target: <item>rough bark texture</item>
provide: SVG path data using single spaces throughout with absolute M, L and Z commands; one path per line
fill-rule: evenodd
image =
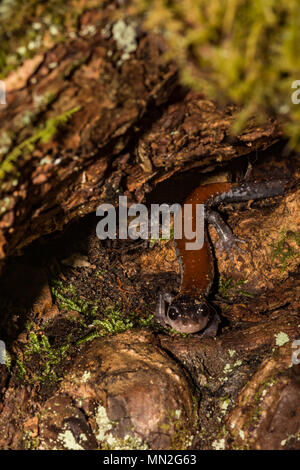
M 113 26 L 116 22 L 114 4 L 82 15 L 77 38 L 57 45 L 43 57 L 39 56 L 24 68 L 28 76 L 21 89 L 10 89 L 7 107 L 0 111 L 1 192 L 0 217 L 0 256 L 4 270 L 0 282 L 1 315 L 0 329 L 10 355 L 6 365 L 0 365 L 0 449 L 114 449 L 118 448 L 185 449 L 300 449 L 300 376 L 296 340 L 300 338 L 299 247 L 299 190 L 295 184 L 285 196 L 263 203 L 231 205 L 221 207 L 235 234 L 246 241 L 246 254 L 236 253 L 231 261 L 215 251 L 216 277 L 210 297 L 223 319 L 217 338 L 183 337 L 150 322 L 159 290 L 177 291 L 179 285 L 179 267 L 172 241 L 160 241 L 153 245 L 127 240 L 100 243 L 95 234 L 96 221 L 92 214 L 101 202 L 117 202 L 119 194 L 127 195 L 130 201 L 153 201 L 180 200 L 192 187 L 187 177 L 196 176 L 192 184 L 226 178 L 243 156 L 254 156 L 254 179 L 275 176 L 299 177 L 299 155 L 288 157 L 276 143 L 282 136 L 274 119 L 258 127 L 253 119 L 239 136 L 233 137 L 230 130 L 236 110 L 234 106 L 221 106 L 198 93 L 184 90 L 177 84 L 177 67 L 163 59 L 164 45 L 160 37 L 144 31 L 127 18 L 132 37 L 130 53 L 121 44 Z M 96 26 L 92 35 L 79 34 L 90 26 Z M 61 236 L 41 237 L 65 228 Z M 213 228 L 210 233 L 212 242 L 217 241 Z M 22 258 L 10 259 L 23 250 Z M 40 237 L 41 241 L 25 248 Z
M 234 106 L 220 107 L 200 94 L 178 92 L 172 99 L 178 97 L 176 103 L 168 104 L 176 85 L 177 68 L 163 59 L 164 44 L 158 36 L 135 30 L 135 50 L 125 59 L 116 34 L 112 32 L 114 8 L 84 14 L 81 20 L 81 28 L 96 25 L 96 33 L 91 37 L 79 37 L 68 43 L 58 44 L 42 58 L 22 89 L 9 91 L 7 98 L 7 106 L 0 110 L 2 164 L 0 168 L 1 190 L 1 258 L 15 253 L 33 240 L 62 227 L 72 220 L 94 210 L 103 201 L 115 201 L 121 191 L 140 201 L 151 187 L 175 173 L 195 167 L 208 171 L 233 158 L 266 148 L 278 140 L 280 131 L 275 121 L 258 127 L 254 121 L 250 122 L 244 132 L 235 138 L 231 137 L 230 126 L 233 122 L 235 110 Z

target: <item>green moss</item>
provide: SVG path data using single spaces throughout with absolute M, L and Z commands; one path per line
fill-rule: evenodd
M 25 431 L 23 435 L 23 441 L 24 449 L 27 450 L 37 450 L 39 445 L 39 438 L 34 436 L 33 435 L 32 431 Z
M 109 333 L 114 334 L 120 333 L 125 331 L 133 327 L 134 325 L 133 319 L 126 315 L 126 316 L 117 310 L 112 307 L 108 307 L 103 313 L 103 320 L 94 320 L 94 325 L 98 328 L 99 334 L 102 332 L 105 334 Z
M 173 240 L 174 238 L 174 223 L 172 219 L 171 220 L 171 224 L 170 229 L 169 236 L 165 237 L 161 236 L 158 237 L 160 238 L 154 238 L 149 241 L 150 248 L 152 248 L 157 244 L 165 244 L 169 242 L 169 240 Z
M 49 32 L 57 44 L 67 39 L 66 30 L 66 24 L 69 30 L 76 30 L 78 16 L 82 13 L 82 9 L 88 7 L 87 4 L 80 6 L 76 0 L 69 0 L 66 2 L 62 0 L 52 0 L 48 2 L 41 2 L 37 0 L 3 0 L 0 3 L 0 41 L 1 45 L 0 58 L 0 78 L 4 78 L 13 70 L 20 66 L 24 60 L 32 57 L 38 52 L 43 52 L 53 45 L 49 39 Z
M 142 327 L 147 327 L 152 325 L 153 323 L 153 321 L 154 315 L 149 315 L 148 317 L 144 318 L 140 317 L 138 320 L 139 325 Z
M 300 105 L 294 105 L 291 100 L 293 89 L 291 89 L 292 82 L 300 78 L 300 5 L 298 0 L 218 0 L 184 0 L 180 2 L 173 0 L 135 0 L 136 10 L 143 13 L 147 27 L 164 33 L 169 46 L 168 57 L 174 58 L 178 63 L 183 83 L 188 85 L 212 97 L 224 101 L 234 101 L 242 106 L 232 131 L 239 132 L 249 116 L 254 115 L 260 122 L 268 115 L 276 115 L 283 121 L 286 134 L 290 139 L 291 146 L 300 146 Z
M 290 231 L 287 232 L 283 229 L 281 232 L 281 236 L 279 240 L 276 244 L 271 245 L 271 259 L 278 262 L 280 267 L 281 272 L 284 272 L 287 266 L 288 260 L 300 256 L 300 250 L 296 250 L 288 241 L 289 240 L 295 241 L 298 247 L 300 247 L 300 234 Z
M 98 307 L 94 302 L 81 298 L 77 293 L 75 287 L 71 284 L 64 286 L 62 282 L 56 280 L 52 280 L 51 292 L 59 308 L 62 309 L 73 310 L 78 312 L 85 316 L 87 319 L 91 319 L 96 316 L 98 311 Z
M 58 365 L 69 349 L 69 345 L 64 345 L 56 349 L 51 346 L 48 339 L 46 335 L 41 335 L 39 336 L 32 332 L 29 335 L 29 341 L 26 346 L 25 351 L 25 356 L 29 357 L 35 354 L 42 356 L 44 364 L 44 369 L 47 376 L 52 373 L 51 372 L 52 367 Z
M 261 406 L 262 400 L 264 396 L 267 392 L 268 388 L 272 387 L 276 382 L 276 378 L 275 377 L 271 377 L 267 379 L 266 379 L 260 386 L 258 390 L 255 394 L 253 401 L 252 408 L 249 419 L 245 422 L 244 428 L 247 429 L 254 424 L 258 422 L 261 416 Z
M 73 114 L 79 111 L 80 107 L 77 106 L 56 117 L 48 119 L 45 123 L 43 128 L 35 132 L 35 134 L 30 137 L 19 144 L 6 156 L 0 165 L 0 180 L 3 180 L 7 174 L 14 172 L 14 166 L 19 157 L 25 154 L 32 153 L 34 149 L 37 142 L 46 143 L 50 141 L 57 131 L 59 127 L 67 123 Z
M 170 410 L 167 414 L 166 422 L 159 426 L 163 433 L 170 435 L 171 439 L 171 443 L 170 450 L 185 450 L 191 447 L 194 439 L 193 431 L 194 427 L 194 423 L 187 422 L 181 417 L 182 412 L 178 409 L 179 410 Z
M 16 358 L 17 375 L 20 380 L 25 380 L 31 383 L 47 383 L 56 382 L 60 379 L 54 369 L 60 364 L 70 346 L 69 344 L 56 348 L 51 346 L 46 335 L 38 335 L 33 332 L 29 332 L 29 339 L 25 346 L 24 351 L 23 360 Z M 31 365 L 34 360 L 38 365 L 39 373 L 36 372 L 36 367 Z
M 182 409 L 176 409 L 168 410 L 165 422 L 160 427 L 163 432 L 170 435 L 171 439 L 171 443 L 170 450 L 183 450 L 190 449 L 193 444 L 196 434 L 199 435 L 198 426 L 198 412 L 200 400 L 200 396 L 192 395 L 192 407 L 190 415 L 187 419 L 182 414 Z
M 72 284 L 65 285 L 60 281 L 56 280 L 52 280 L 52 284 L 51 288 L 52 294 L 57 304 L 60 309 L 72 310 L 76 311 L 82 315 L 82 319 L 76 319 L 73 321 L 80 323 L 83 328 L 94 326 L 93 332 L 89 331 L 87 335 L 77 341 L 76 345 L 91 341 L 96 337 L 105 336 L 109 334 L 118 334 L 134 327 L 147 327 L 153 324 L 153 315 L 142 317 L 132 312 L 122 312 L 116 305 L 110 306 L 100 310 L 98 304 L 94 301 L 81 298 Z
M 101 336 L 98 331 L 93 331 L 79 340 L 77 340 L 76 345 L 80 345 L 91 341 L 95 339 L 96 338 Z
M 253 298 L 255 296 L 254 295 L 242 289 L 241 288 L 240 286 L 247 284 L 248 280 L 239 280 L 235 282 L 233 282 L 232 277 L 230 277 L 226 280 L 222 277 L 220 277 L 219 282 L 219 291 L 222 296 L 222 297 L 227 298 L 237 295 Z
M 82 339 L 78 340 L 76 344 L 80 344 L 91 341 L 95 338 L 105 336 L 109 334 L 114 335 L 125 331 L 139 325 L 140 322 L 134 314 L 125 314 L 113 307 L 108 307 L 102 312 L 101 319 L 97 319 L 93 321 L 93 325 L 96 330 L 90 333 Z M 149 320 L 145 319 L 143 321 L 143 326 L 145 326 Z
M 18 376 L 19 380 L 23 380 L 25 378 L 27 371 L 25 366 L 21 360 L 20 359 L 16 359 L 17 374 L 17 378 Z
M 65 79 L 69 79 L 74 72 L 82 65 L 86 62 L 86 61 L 85 57 L 84 59 L 80 59 L 75 61 L 70 64 L 68 68 L 64 71 L 64 77 Z

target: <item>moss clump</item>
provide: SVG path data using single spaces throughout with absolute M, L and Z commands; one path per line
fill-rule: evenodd
M 50 344 L 47 336 L 43 334 L 39 335 L 33 332 L 29 332 L 29 340 L 25 347 L 24 351 L 23 360 L 17 359 L 16 364 L 18 372 L 17 374 L 20 379 L 25 379 L 32 383 L 48 383 L 57 382 L 59 379 L 55 370 L 56 366 L 60 364 L 66 353 L 69 349 L 70 345 L 64 345 L 58 348 L 54 348 Z
M 161 431 L 171 436 L 171 443 L 170 450 L 185 450 L 191 448 L 196 434 L 197 419 L 198 399 L 195 397 L 193 397 L 193 403 L 191 416 L 187 419 L 182 416 L 182 410 L 178 409 L 168 411 L 165 422 L 160 426 Z
M 174 426 L 174 433 L 171 440 L 171 450 L 181 450 L 190 449 L 193 443 L 195 435 L 194 436 L 190 427 L 189 423 L 183 423 L 178 416 L 177 420 L 175 414 L 175 419 L 173 424 Z M 178 411 L 180 410 L 175 410 Z
M 14 166 L 19 157 L 25 154 L 25 155 L 33 151 L 37 142 L 46 143 L 50 141 L 57 131 L 59 127 L 67 123 L 73 114 L 79 111 L 80 107 L 77 106 L 56 117 L 48 119 L 45 123 L 43 128 L 38 130 L 30 137 L 22 142 L 13 149 L 4 159 L 0 165 L 0 180 L 3 180 L 7 174 L 14 172 Z
M 86 336 L 79 340 L 78 340 L 76 344 L 81 344 L 92 340 L 97 337 L 105 336 L 109 334 L 113 335 L 124 332 L 132 328 L 137 327 L 145 327 L 151 324 L 153 316 L 152 315 L 147 318 L 141 318 L 137 317 L 134 313 L 127 314 L 120 311 L 114 307 L 107 307 L 102 313 L 102 319 L 95 319 L 92 324 L 96 329 L 90 333 Z
M 84 328 L 84 331 L 89 333 L 84 335 L 76 342 L 77 345 L 91 341 L 95 338 L 105 336 L 109 334 L 114 335 L 135 327 L 146 327 L 152 324 L 153 314 L 143 318 L 133 312 L 123 312 L 115 305 L 100 308 L 98 304 L 94 301 L 85 299 L 80 297 L 73 285 L 70 284 L 65 286 L 61 281 L 56 280 L 52 280 L 52 285 L 51 290 L 55 300 L 60 309 L 71 310 L 76 311 L 82 315 L 82 318 L 74 320 Z
M 266 395 L 270 387 L 271 387 L 276 383 L 276 379 L 275 377 L 271 377 L 267 379 L 259 386 L 259 388 L 257 392 L 256 392 L 252 401 L 250 413 L 249 411 L 249 419 L 245 422 L 244 427 L 245 431 L 246 430 L 258 422 L 260 419 L 262 411 L 261 412 L 261 407 L 263 400 L 264 396 Z
M 289 242 L 289 240 L 295 242 L 298 247 L 300 248 L 300 234 L 295 232 L 282 230 L 280 240 L 275 244 L 271 246 L 271 259 L 279 264 L 281 272 L 284 272 L 287 266 L 288 260 L 300 256 L 300 250 L 296 250 Z
M 23 435 L 23 441 L 24 449 L 27 450 L 37 450 L 39 445 L 39 438 L 33 435 L 32 431 L 25 431 Z
M 294 105 L 291 99 L 293 91 L 292 83 L 300 78 L 300 5 L 298 0 L 215 0 L 135 0 L 137 11 L 143 12 L 147 27 L 164 33 L 169 45 L 170 56 L 178 61 L 183 82 L 213 97 L 223 98 L 243 105 L 233 130 L 237 132 L 251 115 L 264 119 L 269 113 L 283 118 L 286 133 L 292 146 L 300 146 L 300 105 Z
M 96 319 L 93 323 L 97 328 L 99 335 L 104 335 L 108 333 L 115 334 L 123 332 L 135 326 L 132 320 L 129 316 L 126 316 L 116 309 L 112 307 L 108 307 L 103 313 L 103 319 L 100 320 Z
M 219 282 L 219 292 L 222 297 L 226 298 L 230 298 L 237 295 L 253 298 L 255 296 L 240 287 L 244 285 L 249 281 L 245 280 L 239 280 L 235 282 L 233 282 L 232 276 L 227 279 L 222 278 L 224 277 L 220 277 Z
M 17 378 L 18 376 L 19 380 L 23 380 L 25 377 L 27 372 L 26 368 L 24 364 L 20 359 L 16 359 L 17 374 Z
M 0 3 L 0 41 L 1 45 L 0 56 L 0 78 L 5 78 L 10 72 L 18 67 L 27 59 L 32 57 L 38 52 L 43 52 L 52 47 L 54 42 L 60 42 L 67 39 L 70 32 L 75 33 L 77 25 L 77 20 L 84 8 L 88 8 L 88 2 L 94 7 L 94 2 L 91 0 L 80 5 L 78 0 L 52 0 L 48 2 L 42 2 L 39 0 L 2 0 Z
M 90 320 L 94 319 L 98 311 L 98 307 L 95 302 L 90 301 L 83 298 L 78 295 L 73 285 L 71 284 L 64 286 L 62 282 L 57 280 L 52 280 L 51 292 L 57 304 L 60 309 L 73 310 L 78 312 L 82 314 L 86 320 Z

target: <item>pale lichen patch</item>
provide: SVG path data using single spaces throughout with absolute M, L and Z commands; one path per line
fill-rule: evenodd
M 232 370 L 231 365 L 228 363 L 227 363 L 224 368 L 224 370 L 223 368 L 224 373 L 231 372 Z
M 223 438 L 218 440 L 213 441 L 212 446 L 215 450 L 224 450 L 225 448 L 225 439 Z
M 240 367 L 238 366 L 242 365 L 242 361 L 241 360 L 237 360 L 234 364 L 234 367 Z
M 73 434 L 70 430 L 66 430 L 58 435 L 58 440 L 63 444 L 66 449 L 71 450 L 84 450 L 84 448 L 77 443 Z
M 138 436 L 134 434 L 132 435 L 126 435 L 123 439 L 114 437 L 110 431 L 114 428 L 113 427 L 114 423 L 109 420 L 106 410 L 103 406 L 99 405 L 96 412 L 95 417 L 96 422 L 98 427 L 98 433 L 96 436 L 96 438 L 102 447 L 107 447 L 113 450 L 125 450 L 130 449 L 141 450 L 145 450 L 148 448 L 147 444 L 143 443 L 142 439 Z
M 225 399 L 225 400 L 221 402 L 220 407 L 222 414 L 226 414 L 230 401 L 229 399 Z
M 135 51 L 137 47 L 137 35 L 134 22 L 127 24 L 123 19 L 119 19 L 112 27 L 112 33 L 113 37 L 117 44 L 118 49 L 123 51 L 121 58 L 121 62 L 129 59 L 131 53 Z
M 82 382 L 85 383 L 89 381 L 91 377 L 91 373 L 89 371 L 85 371 L 82 376 Z
M 280 347 L 289 342 L 289 338 L 287 334 L 283 332 L 279 332 L 279 333 L 274 335 L 276 339 L 276 345 Z
M 96 439 L 101 442 L 105 440 L 107 440 L 107 433 L 112 429 L 113 425 L 113 424 L 109 419 L 107 415 L 106 410 L 103 406 L 99 405 L 96 412 L 95 417 L 96 423 L 98 427 L 98 434 L 96 435 Z

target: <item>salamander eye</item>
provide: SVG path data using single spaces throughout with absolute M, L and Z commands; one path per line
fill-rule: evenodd
M 198 312 L 200 314 L 204 317 L 208 316 L 210 312 L 210 309 L 205 303 L 203 304 L 199 307 Z
M 171 306 L 168 311 L 168 316 L 170 319 L 171 320 L 176 320 L 178 318 L 179 314 L 179 312 L 177 308 L 173 306 Z

